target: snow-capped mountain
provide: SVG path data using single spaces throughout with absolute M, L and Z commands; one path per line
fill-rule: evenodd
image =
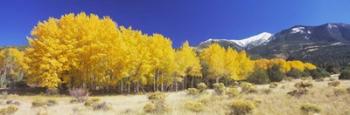
M 197 47 L 202 48 L 206 47 L 212 43 L 218 43 L 223 46 L 226 47 L 232 47 L 240 50 L 241 49 L 249 49 L 257 46 L 264 45 L 269 42 L 272 38 L 272 34 L 267 32 L 263 32 L 263 33 L 258 34 L 250 37 L 239 40 L 220 39 L 208 39 L 208 40 L 201 43 L 199 43 L 201 44 Z

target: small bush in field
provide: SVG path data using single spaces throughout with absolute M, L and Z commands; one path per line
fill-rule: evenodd
M 257 92 L 256 86 L 253 84 L 246 82 L 242 82 L 240 85 L 241 89 L 242 87 L 242 92 L 247 93 L 253 93 Z
M 144 108 L 143 108 L 146 113 L 152 113 L 156 112 L 156 105 L 153 103 L 148 103 L 144 105 Z
M 269 88 L 277 88 L 278 86 L 278 84 L 274 82 L 269 84 Z
M 258 69 L 254 70 L 254 72 L 248 77 L 247 81 L 252 83 L 259 84 L 266 84 L 270 82 L 269 76 L 266 70 L 262 69 Z
M 81 88 L 72 88 L 74 89 L 70 89 L 69 92 L 70 96 L 74 97 L 77 102 L 83 102 L 87 100 L 89 95 L 89 94 L 88 90 Z
M 0 114 L 3 115 L 11 115 L 18 111 L 18 107 L 14 105 L 11 105 L 5 108 L 0 109 Z
M 312 82 L 308 81 L 300 81 L 302 82 L 295 83 L 295 85 L 294 86 L 299 89 L 302 88 L 312 88 L 313 86 Z
M 253 111 L 256 107 L 255 102 L 250 100 L 238 99 L 239 100 L 235 100 L 229 105 L 231 109 L 231 110 L 230 114 L 233 115 L 246 115 L 252 113 Z
M 18 101 L 12 100 L 8 100 L 7 99 L 6 104 L 10 104 L 19 106 L 20 104 L 20 102 Z
M 166 95 L 164 93 L 160 92 L 153 92 L 155 93 L 151 93 L 148 95 L 148 99 L 152 101 L 155 100 L 165 100 Z
M 289 92 L 287 94 L 292 96 L 299 97 L 303 95 L 306 95 L 308 93 L 308 89 L 304 88 L 300 88 L 302 89 L 296 89 Z
M 47 106 L 47 102 L 43 100 L 39 99 L 37 99 L 32 102 L 32 107 L 40 107 Z
M 346 68 L 346 69 L 342 71 L 339 77 L 339 79 L 350 79 L 350 69 L 348 68 Z
M 341 84 L 340 81 L 330 81 L 329 83 L 328 81 L 328 86 L 336 87 L 340 85 Z
M 94 111 L 95 110 L 100 110 L 107 111 L 112 109 L 112 106 L 109 104 L 105 102 L 101 102 L 103 103 L 97 103 L 92 105 Z
M 265 94 L 269 94 L 273 91 L 272 90 L 268 88 L 265 88 L 260 91 L 263 91 L 261 92 Z
M 313 114 L 320 113 L 321 112 L 321 108 L 314 104 L 306 103 L 307 104 L 302 104 L 300 108 L 300 110 L 301 110 L 303 114 L 309 115 L 310 113 L 310 115 Z
M 84 105 L 87 106 L 91 106 L 99 102 L 101 100 L 98 98 L 91 98 L 93 99 L 89 99 L 85 101 Z
M 215 83 L 213 84 L 214 90 L 217 94 L 221 95 L 225 93 L 225 85 L 222 83 Z
M 58 102 L 56 100 L 50 99 L 47 101 L 47 105 L 49 106 L 53 106 L 58 104 Z
M 350 87 L 345 89 L 348 91 L 346 92 L 350 93 Z
M 185 104 L 185 108 L 193 112 L 200 112 L 204 110 L 204 104 L 199 101 L 194 101 L 190 100 L 192 101 L 187 101 Z
M 236 88 L 227 88 L 226 93 L 229 97 L 235 97 L 239 95 L 240 93 L 238 89 Z
M 337 79 L 333 78 L 329 78 L 329 81 L 335 81 Z
M 348 93 L 347 89 L 343 88 L 336 87 L 338 88 L 334 88 L 334 94 L 337 96 L 343 95 Z
M 203 92 L 207 89 L 207 85 L 206 84 L 202 82 L 202 83 L 197 84 L 197 89 L 198 87 L 199 92 Z
M 187 94 L 190 95 L 198 95 L 199 93 L 199 91 L 195 88 L 188 88 L 187 90 Z
M 148 99 L 150 100 L 150 103 L 146 104 L 144 107 L 144 111 L 148 113 L 154 113 L 154 112 L 158 113 L 162 113 L 170 110 L 170 109 L 166 103 L 165 102 L 166 95 L 163 93 L 159 92 L 155 92 L 153 93 L 152 93 L 148 95 Z

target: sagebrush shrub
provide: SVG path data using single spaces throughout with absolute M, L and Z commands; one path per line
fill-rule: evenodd
M 256 107 L 256 105 L 254 101 L 242 99 L 237 99 L 239 100 L 233 100 L 230 105 L 231 110 L 230 114 L 233 115 L 246 115 L 253 112 L 253 111 Z
M 3 108 L 0 109 L 0 114 L 3 115 L 11 115 L 18 111 L 18 107 L 14 105 L 10 105 L 10 106 Z
M 278 86 L 278 84 L 274 82 L 273 82 L 269 84 L 269 88 L 277 88 Z
M 240 93 L 238 89 L 236 88 L 227 88 L 226 93 L 229 97 L 235 97 L 239 95 Z
M 334 95 L 338 96 L 343 95 L 348 93 L 347 89 L 343 88 L 338 87 L 334 88 Z
M 321 112 L 321 108 L 314 104 L 306 103 L 307 104 L 303 104 L 300 106 L 300 110 L 301 110 L 303 114 L 310 115 L 308 114 L 312 115 L 310 114 L 320 113 Z
M 187 92 L 188 95 L 198 95 L 199 93 L 198 89 L 194 88 L 188 88 L 186 92 Z
M 295 83 L 295 85 L 294 86 L 299 89 L 302 88 L 312 88 L 313 86 L 312 82 L 308 81 L 302 81 Z
M 339 81 L 330 81 L 329 83 L 328 81 L 328 86 L 336 87 L 340 85 L 342 83 Z
M 48 100 L 47 101 L 47 106 L 53 106 L 58 104 L 58 102 L 56 100 L 50 99 Z
M 91 106 L 99 102 L 101 100 L 98 98 L 91 98 L 93 99 L 89 99 L 85 101 L 84 105 L 87 106 Z
M 193 112 L 202 112 L 204 109 L 204 104 L 200 101 L 195 101 L 189 100 L 191 101 L 187 101 L 184 106 L 185 106 L 185 108 Z
M 163 113 L 169 111 L 170 109 L 166 103 L 165 102 L 166 95 L 164 93 L 160 92 L 156 92 L 152 93 L 148 95 L 148 98 L 150 102 L 151 103 L 147 103 L 144 107 L 144 111 L 148 113 Z
M 268 88 L 263 88 L 265 89 L 261 89 L 262 93 L 266 94 L 270 94 L 272 91 L 272 90 Z
M 215 83 L 213 84 L 214 90 L 217 94 L 222 95 L 225 93 L 225 85 L 222 83 Z
M 156 105 L 153 103 L 149 103 L 145 104 L 143 108 L 146 113 L 152 113 L 156 112 Z
M 292 96 L 299 97 L 303 95 L 305 95 L 309 92 L 308 89 L 304 88 L 299 88 L 301 89 L 296 89 L 289 92 L 287 92 L 287 94 Z
M 240 86 L 242 90 L 242 92 L 247 93 L 253 93 L 257 92 L 257 89 L 255 85 L 247 82 L 242 82 L 240 85 Z
M 112 110 L 112 106 L 109 104 L 105 102 L 101 102 L 103 103 L 97 103 L 92 105 L 94 111 L 95 110 L 101 110 L 105 111 Z
M 206 84 L 202 82 L 202 83 L 197 84 L 197 89 L 198 87 L 199 92 L 203 92 L 207 89 L 207 85 Z
M 39 99 L 35 99 L 32 103 L 32 107 L 40 107 L 47 106 L 47 102 L 43 100 Z
M 155 93 L 151 93 L 148 95 L 148 99 L 152 101 L 154 100 L 158 101 L 156 100 L 165 100 L 166 95 L 164 93 L 160 92 L 153 92 Z

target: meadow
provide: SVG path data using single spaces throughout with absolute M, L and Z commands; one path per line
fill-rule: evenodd
M 254 102 L 254 107 L 246 114 L 259 115 L 311 115 L 315 114 L 326 115 L 349 115 L 350 93 L 346 91 L 346 88 L 350 88 L 350 80 L 339 80 L 339 84 L 334 85 L 333 83 L 338 81 L 337 76 L 333 76 L 322 81 L 317 81 L 310 79 L 296 79 L 288 81 L 283 81 L 275 84 L 257 85 L 255 91 L 251 92 L 243 92 L 241 86 L 235 86 L 239 91 L 240 93 L 230 97 L 230 92 L 219 94 L 213 89 L 208 89 L 201 93 L 189 93 L 188 91 L 168 92 L 164 93 L 165 97 L 165 102 L 163 103 L 167 109 L 162 111 L 147 112 L 145 105 L 150 102 L 148 97 L 151 93 L 136 95 L 115 95 L 93 96 L 88 97 L 88 100 L 97 100 L 96 102 L 97 106 L 102 103 L 103 106 L 97 107 L 93 103 L 88 105 L 87 102 L 72 102 L 73 98 L 69 96 L 55 95 L 51 96 L 39 95 L 32 96 L 10 95 L 1 95 L 1 104 L 0 106 L 2 114 L 9 114 L 22 115 L 26 114 L 31 115 L 59 115 L 63 114 L 72 115 L 88 115 L 92 114 L 97 115 L 132 115 L 155 114 L 186 115 L 191 115 L 195 114 L 204 115 L 217 115 L 234 114 L 233 112 L 232 103 L 236 100 L 248 100 Z M 312 87 L 308 87 L 308 93 L 297 96 L 288 95 L 288 92 L 296 89 L 294 85 L 301 82 L 307 82 L 312 84 Z M 4 113 L 4 109 L 10 106 L 14 106 L 18 109 L 12 113 Z M 240 109 L 249 109 L 244 107 Z M 9 104 L 9 102 L 13 102 L 13 104 Z

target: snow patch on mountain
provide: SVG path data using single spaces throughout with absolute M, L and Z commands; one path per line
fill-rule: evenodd
M 239 40 L 220 39 L 208 39 L 208 40 L 201 43 L 202 44 L 214 42 L 227 42 L 234 43 L 241 47 L 245 48 L 249 48 L 261 45 L 265 45 L 267 43 L 271 40 L 273 35 L 272 34 L 267 32 L 263 32 L 263 33 L 258 34 L 250 37 Z
M 291 32 L 292 34 L 295 33 L 306 33 L 304 32 L 305 28 L 306 27 L 295 27 L 294 29 L 293 27 Z

